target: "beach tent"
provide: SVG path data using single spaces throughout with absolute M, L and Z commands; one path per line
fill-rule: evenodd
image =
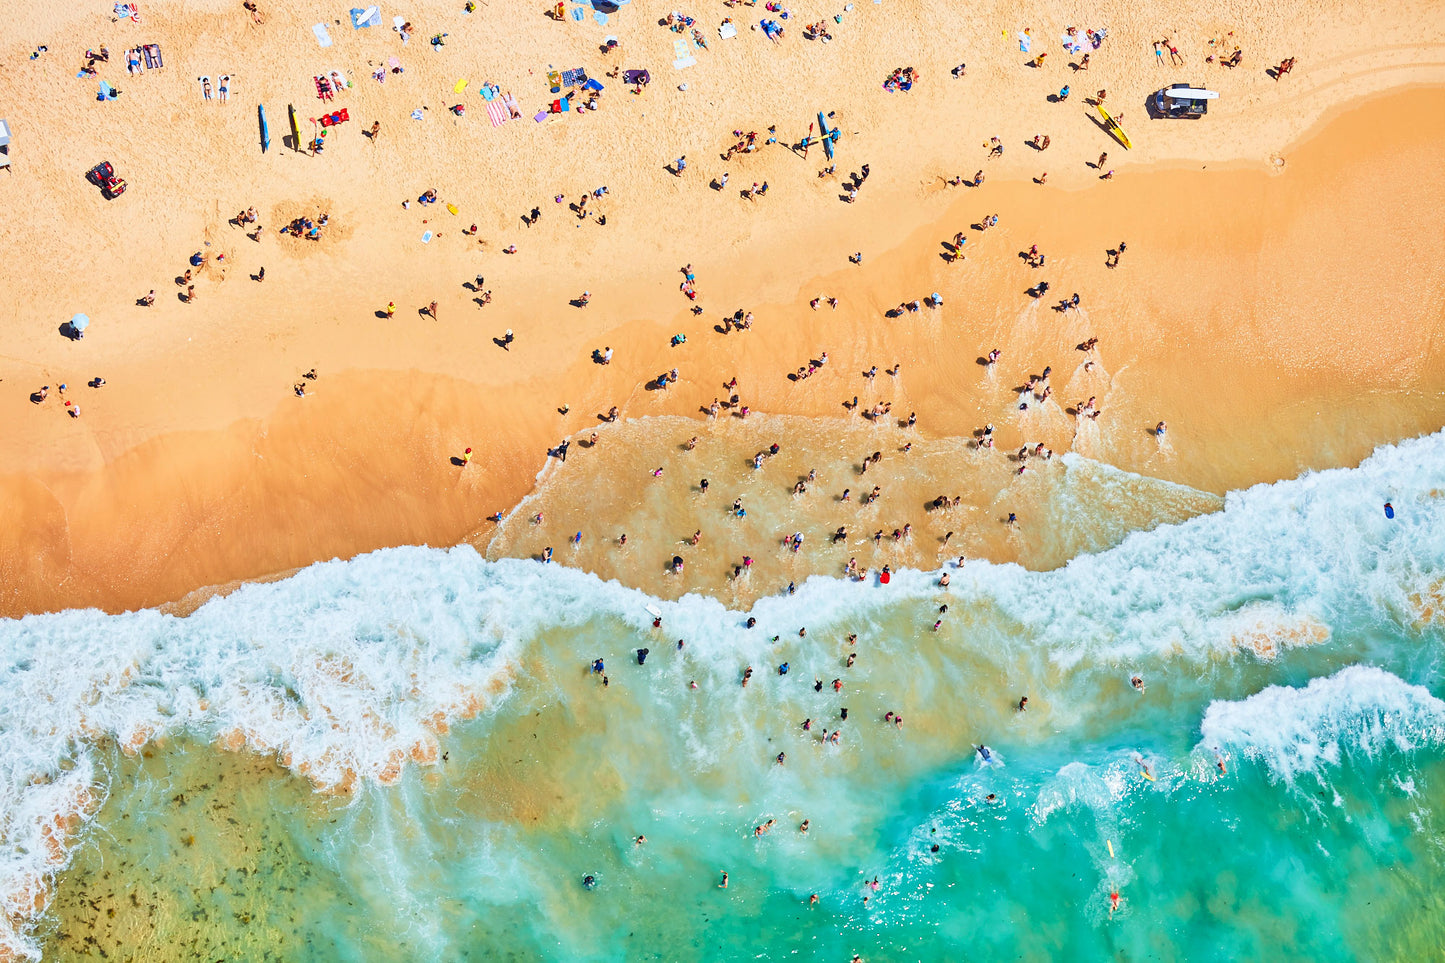
M 8 121 L 0 118 L 0 167 L 10 168 L 11 164 L 10 151 L 11 134 L 8 125 Z

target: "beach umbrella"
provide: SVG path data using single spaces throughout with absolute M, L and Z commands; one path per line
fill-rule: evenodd
M 77 331 L 83 331 L 88 327 L 90 320 L 87 315 L 80 313 L 76 313 L 72 318 L 70 322 L 71 327 Z

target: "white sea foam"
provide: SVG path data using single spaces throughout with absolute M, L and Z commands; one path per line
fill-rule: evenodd
M 311 567 L 284 581 L 246 586 L 182 619 L 150 611 L 113 616 L 81 610 L 0 623 L 0 657 L 7 695 L 0 705 L 0 949 L 36 957 L 39 949 L 27 934 L 80 823 L 98 809 L 105 792 L 102 745 L 137 752 L 151 739 L 181 730 L 229 748 L 266 752 L 326 790 L 397 780 L 405 764 L 431 761 L 449 722 L 484 711 L 504 697 L 522 648 L 537 632 L 610 616 L 644 634 L 650 629 L 649 600 L 663 608 L 666 633 L 682 638 L 722 682 L 773 633 L 883 618 L 892 606 L 937 597 L 937 573 L 900 571 L 888 586 L 811 577 L 794 596 L 763 599 L 754 606 L 758 629 L 743 628 L 744 615 L 697 595 L 667 603 L 572 570 L 520 560 L 489 563 L 465 546 L 449 551 L 405 547 Z M 1323 472 L 1229 496 L 1224 511 L 1131 536 L 1114 550 L 1077 559 L 1054 573 L 1030 573 L 1017 566 L 971 563 L 953 573 L 952 596 L 999 615 L 991 645 L 1043 647 L 1063 666 L 1084 658 L 1141 659 L 1160 654 L 1208 655 L 1247 647 L 1267 657 L 1286 644 L 1321 641 L 1339 619 L 1382 618 L 1410 632 L 1429 620 L 1445 562 L 1445 438 L 1445 432 L 1378 451 L 1358 469 Z M 1205 736 L 1267 754 L 1276 772 L 1294 773 L 1357 732 L 1308 726 L 1275 750 L 1262 723 L 1253 741 L 1225 738 L 1250 716 L 1212 708 Z M 1442 709 L 1428 694 L 1395 680 L 1370 704 L 1378 716 L 1374 728 L 1396 742 L 1419 737 Z M 1403 728 L 1386 699 L 1416 692 Z M 1388 522 L 1379 507 L 1388 498 L 1398 514 Z
M 1307 774 L 1320 775 L 1324 768 L 1339 765 L 1347 754 L 1356 753 L 1373 758 L 1388 750 L 1408 752 L 1421 747 L 1445 745 L 1445 704 L 1422 686 L 1412 685 L 1374 666 L 1350 666 L 1328 677 L 1315 679 L 1303 688 L 1271 686 L 1241 701 L 1214 701 L 1206 711 L 1201 727 L 1201 749 L 1229 749 L 1266 765 L 1273 777 L 1290 783 Z

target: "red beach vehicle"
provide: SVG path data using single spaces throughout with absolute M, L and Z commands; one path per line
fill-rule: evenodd
M 124 179 L 115 176 L 112 165 L 107 161 L 103 161 L 90 170 L 86 176 L 89 181 L 101 189 L 103 194 L 108 200 L 113 199 L 124 193 L 126 186 Z

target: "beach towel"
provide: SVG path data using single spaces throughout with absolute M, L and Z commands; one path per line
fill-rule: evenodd
M 423 243 L 429 243 L 434 235 L 432 231 L 428 230 L 429 231 L 424 232 L 421 238 Z
M 582 87 L 587 90 L 602 91 L 605 89 L 603 84 L 595 79 L 588 79 Z
M 594 21 L 600 25 L 606 25 L 609 19 L 607 14 L 599 10 L 594 10 L 593 15 Z
M 646 84 L 650 83 L 650 72 L 644 69 L 635 69 L 625 71 L 623 75 L 624 82 L 628 84 Z
M 410 115 L 412 119 L 420 121 L 424 119 L 424 114 L 422 108 L 417 108 L 412 111 Z
M 317 93 L 317 98 L 328 101 L 333 99 L 333 93 L 330 83 L 326 78 L 319 76 L 314 77 Z
M 480 94 L 484 100 L 490 102 L 494 100 L 498 91 L 493 85 L 484 83 L 479 89 Z
M 574 21 L 581 22 L 586 17 L 586 10 L 582 7 L 576 7 L 571 10 L 571 16 Z
M 114 6 L 114 14 L 119 18 L 124 18 L 129 19 L 133 22 L 139 24 L 140 20 L 137 4 L 132 3 L 116 3 Z
M 198 77 L 198 83 L 200 84 L 202 95 L 204 99 L 212 99 L 214 88 L 209 75 Z
M 486 110 L 489 118 L 493 127 L 499 127 L 510 119 L 509 112 L 504 104 L 500 100 L 495 100 L 487 103 Z
M 139 74 L 143 72 L 142 61 L 142 54 L 140 48 L 133 48 L 126 51 L 127 59 L 127 71 L 131 74 Z
M 381 17 L 379 6 L 373 5 L 365 9 L 353 8 L 350 12 L 354 29 L 358 29 L 381 25 Z
M 1019 36 L 1019 48 L 1020 52 L 1025 53 L 1031 52 L 1032 38 L 1029 34 L 1021 33 Z
M 689 45 L 687 39 L 676 39 L 674 42 L 674 50 L 675 54 L 674 67 L 678 69 L 684 69 L 693 65 L 697 62 L 695 58 L 691 56 Z
M 102 101 L 107 101 L 115 99 L 113 89 L 108 82 L 102 81 L 99 84 L 99 90 L 97 100 Z
M 718 31 L 721 39 L 731 39 L 737 37 L 737 29 L 735 25 L 729 22 L 719 26 Z
M 330 37 L 325 24 L 319 23 L 311 28 L 320 46 L 324 48 L 332 46 L 332 40 Z
M 163 65 L 162 53 L 159 44 L 147 44 L 142 47 L 147 69 L 160 69 Z
M 333 69 L 328 73 L 328 77 L 334 89 L 339 92 L 349 88 L 350 84 L 343 72 L 337 69 Z
M 509 92 L 502 96 L 502 102 L 509 112 L 510 117 L 520 119 L 523 115 L 514 97 Z
M 454 92 L 459 94 L 463 92 L 469 84 L 469 79 L 463 78 L 455 82 L 453 89 Z
M 584 67 L 565 70 L 561 73 L 562 86 L 570 87 L 575 86 L 583 82 L 587 79 Z

